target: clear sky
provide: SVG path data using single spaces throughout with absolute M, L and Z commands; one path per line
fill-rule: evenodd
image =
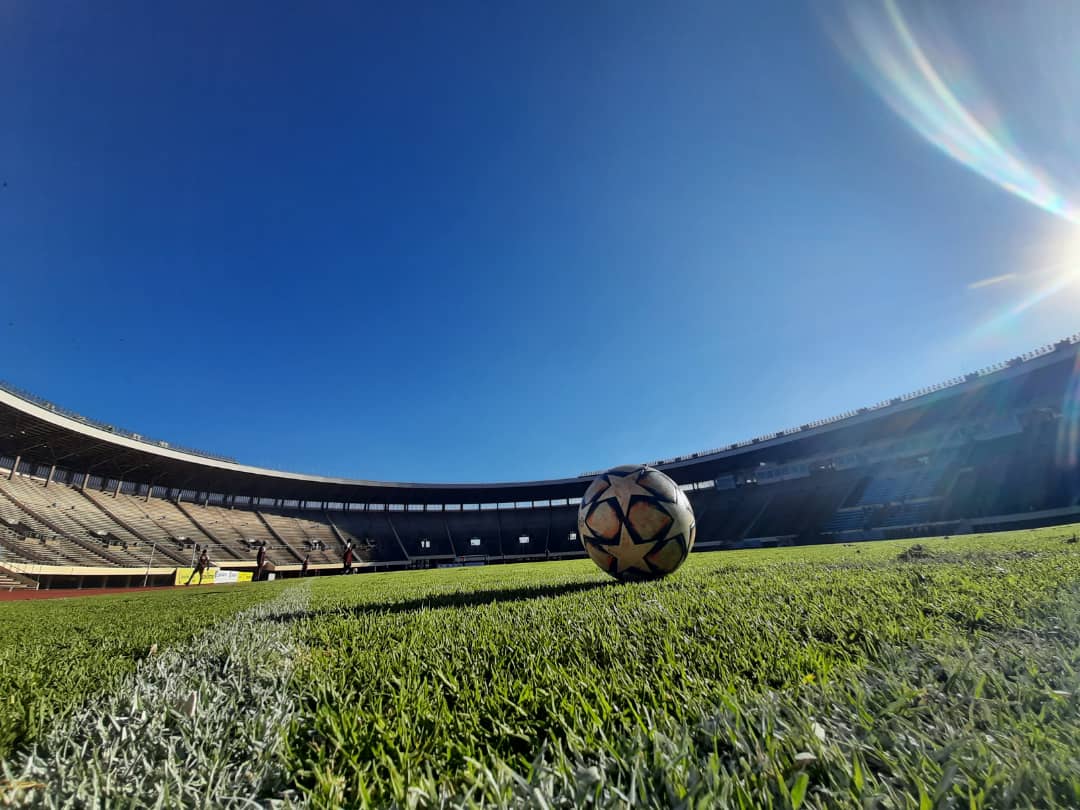
M 554 477 L 709 448 L 868 404 L 1009 357 L 1080 329 L 1080 288 L 1052 273 L 1080 258 L 1073 210 L 1059 193 L 1080 143 L 1067 86 L 1036 80 L 1059 66 L 1029 63 L 1039 31 L 1018 32 L 1016 20 L 983 18 L 933 19 L 917 8 L 876 7 L 870 20 L 842 5 L 802 6 L 792 2 L 222 3 L 4 1 L 0 12 L 0 377 L 81 413 L 157 437 L 286 470 L 399 481 L 484 481 Z M 1074 44 L 1075 5 L 1058 4 L 1052 30 Z M 1012 69 L 995 77 L 978 73 L 986 53 Z

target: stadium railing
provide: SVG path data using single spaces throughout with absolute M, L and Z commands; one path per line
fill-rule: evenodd
M 65 417 L 110 433 L 147 444 L 184 453 L 232 463 L 238 463 L 235 458 L 174 444 L 161 440 L 150 438 L 138 433 L 117 428 L 113 425 L 89 418 L 57 405 L 50 401 L 19 388 L 3 380 L 0 380 L 0 389 L 23 400 Z
M 870 412 L 925 396 L 1003 371 L 1062 349 L 1080 343 L 1080 331 L 1054 342 L 1024 353 L 1007 361 L 1000 362 L 943 382 L 834 416 L 812 421 L 796 427 L 736 442 L 729 445 L 647 463 L 655 467 L 688 461 L 748 447 L 756 444 L 832 424 Z M 595 476 L 603 471 L 582 472 L 581 477 Z

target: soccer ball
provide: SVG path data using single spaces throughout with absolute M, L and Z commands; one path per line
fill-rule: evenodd
M 578 517 L 579 536 L 587 553 L 600 568 L 620 581 L 636 581 L 657 579 L 673 572 L 683 563 L 694 544 L 696 529 L 694 514 L 687 496 L 667 475 L 651 467 L 640 465 L 627 465 L 614 468 L 598 476 L 588 488 L 579 506 Z

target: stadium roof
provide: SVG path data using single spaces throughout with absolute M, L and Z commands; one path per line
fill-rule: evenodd
M 85 418 L 12 387 L 0 383 L 0 454 L 112 479 L 130 481 L 169 488 L 265 498 L 343 503 L 441 504 L 513 503 L 580 498 L 593 474 L 553 480 L 498 483 L 414 483 L 355 480 L 278 471 L 242 464 L 234 460 L 181 448 Z M 777 463 L 905 432 L 933 417 L 969 414 L 977 401 L 990 397 L 1001 398 L 992 392 L 1017 380 L 1045 373 L 1071 373 L 1080 351 L 1080 334 L 954 380 L 834 417 L 719 448 L 653 463 L 682 484 L 704 481 L 767 461 Z

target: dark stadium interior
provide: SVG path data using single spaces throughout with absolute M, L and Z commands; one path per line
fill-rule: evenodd
M 500 484 L 400 484 L 321 478 L 246 467 L 230 459 L 180 450 L 80 418 L 6 386 L 0 392 L 0 570 L 7 584 L 31 581 L 42 586 L 166 582 L 170 569 L 190 564 L 196 548 L 207 548 L 215 566 L 250 570 L 261 544 L 277 577 L 298 575 L 306 558 L 311 573 L 337 573 L 345 544 L 351 542 L 361 571 L 583 556 L 576 532 L 577 503 L 592 477 Z M 699 549 L 861 540 L 1061 523 L 1077 519 L 1080 490 L 1076 461 L 1075 385 L 1080 343 L 1072 338 L 980 372 L 869 408 L 712 451 L 653 463 L 683 486 L 695 508 Z

